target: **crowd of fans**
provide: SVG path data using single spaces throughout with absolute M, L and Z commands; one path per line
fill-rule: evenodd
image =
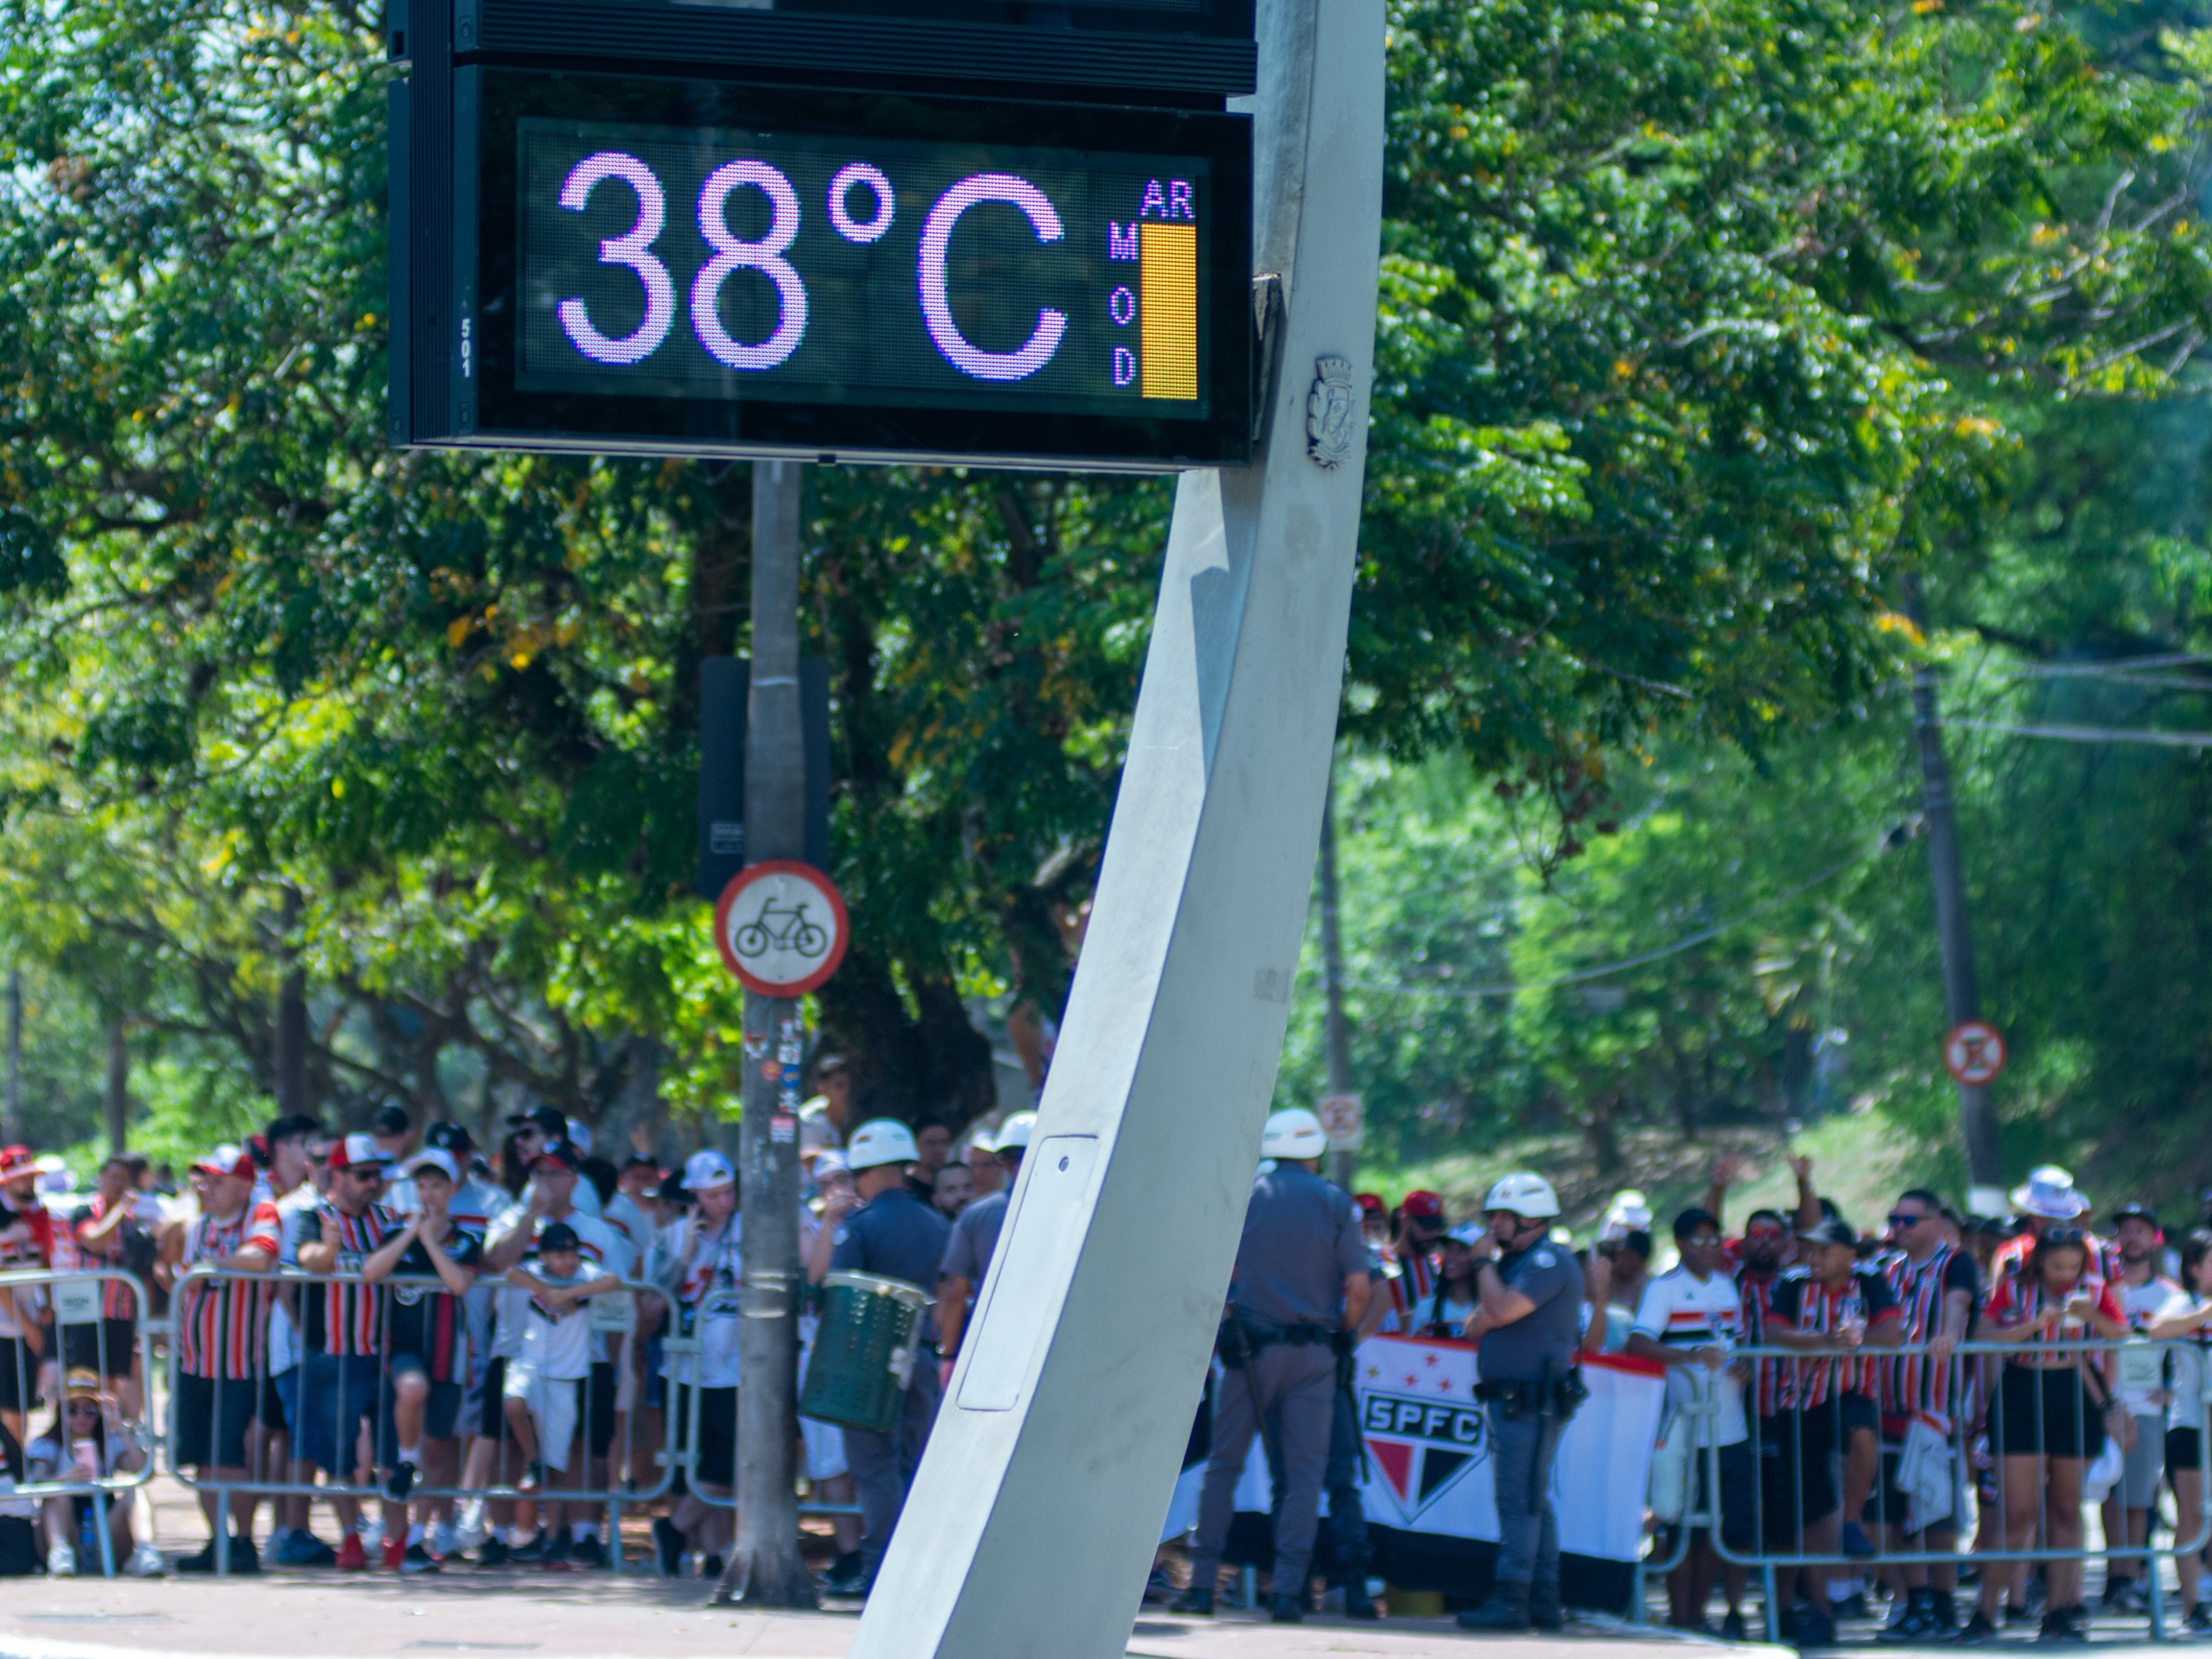
M 605 1565 L 609 1497 L 644 1493 L 659 1571 L 717 1576 L 733 1531 L 740 1283 L 736 1172 L 711 1149 L 669 1170 L 643 1154 L 595 1155 L 588 1129 L 546 1108 L 515 1116 L 496 1149 L 387 1105 L 366 1132 L 336 1135 L 296 1115 L 193 1164 L 187 1194 L 167 1196 L 142 1157 L 111 1158 L 88 1199 L 46 1202 L 57 1164 L 0 1149 L 0 1269 L 125 1267 L 167 1306 L 178 1376 L 167 1415 L 172 1460 L 194 1475 L 210 1534 L 174 1571 L 253 1573 L 263 1563 L 425 1574 L 457 1563 L 562 1571 Z M 2037 1170 L 2005 1218 L 1962 1215 L 1928 1189 L 1901 1194 L 1879 1233 L 1861 1234 L 1818 1192 L 1802 1158 L 1793 1210 L 1754 1209 L 1735 1237 L 1718 1220 L 1737 1165 L 1724 1159 L 1702 1202 L 1671 1219 L 1672 1263 L 1655 1272 L 1654 1217 L 1638 1194 L 1623 1193 L 1581 1258 L 1586 1295 L 1582 1347 L 1662 1365 L 1691 1531 L 1668 1587 L 1674 1623 L 1703 1630 L 1715 1589 L 1726 1598 L 1722 1634 L 1744 1634 L 1745 1554 L 1832 1554 L 1850 1565 L 1782 1570 L 1789 1632 L 1805 1646 L 1832 1640 L 1838 1603 L 1890 1594 L 1889 1640 L 1986 1642 L 2006 1618 L 2039 1618 L 2046 1639 L 2081 1640 L 2087 1611 L 2079 1559 L 2027 1569 L 1990 1553 L 2079 1548 L 2084 1500 L 2104 1501 L 2106 1540 L 2144 1548 L 2171 1486 L 2179 1539 L 2201 1525 L 2203 1350 L 2212 1344 L 2212 1230 L 2169 1244 L 2155 1214 L 2130 1204 L 2088 1230 L 2092 1206 L 2062 1169 Z M 927 1284 L 938 1297 L 908 1413 L 884 1435 L 805 1420 L 804 1471 L 837 1533 L 826 1589 L 864 1596 L 880 1561 L 994 1249 L 1032 1115 L 956 1146 L 942 1127 L 852 1122 L 842 1067 L 830 1060 L 799 1122 L 807 1193 L 799 1243 L 811 1282 L 848 1270 Z M 146 1468 L 150 1380 L 133 1290 L 115 1278 L 67 1309 L 35 1287 L 0 1285 L 0 1570 L 69 1575 L 102 1547 L 133 1574 L 172 1565 L 132 1528 L 133 1504 L 77 1495 L 9 1503 L 15 1484 L 125 1476 Z M 1469 1339 L 1482 1328 L 1476 1273 L 1493 1247 L 1481 1223 L 1451 1224 L 1438 1194 L 1415 1190 L 1395 1205 L 1356 1195 L 1378 1286 L 1361 1329 Z M 2173 1342 L 2154 1376 L 2067 1342 L 2134 1334 Z M 1976 1530 L 1964 1560 L 1949 1492 L 1951 1448 L 1967 1457 Z M 2108 1607 L 2139 1610 L 2143 1559 L 2112 1557 L 2102 1592 Z M 2187 1626 L 2212 1631 L 2203 1558 L 2180 1572 Z M 698 1438 L 690 1479 L 660 1469 L 672 1413 L 678 1449 Z M 315 1529 L 316 1502 L 328 1504 L 336 1540 Z M 1960 1584 L 1978 1580 L 1962 1626 Z

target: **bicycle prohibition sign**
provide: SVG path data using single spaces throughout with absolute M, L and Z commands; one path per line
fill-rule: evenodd
M 849 935 L 849 921 L 841 894 L 825 874 L 801 862 L 775 860 L 750 866 L 732 878 L 720 896 L 715 912 L 715 939 L 726 968 L 749 988 L 768 996 L 800 996 L 827 981 L 842 961 Z

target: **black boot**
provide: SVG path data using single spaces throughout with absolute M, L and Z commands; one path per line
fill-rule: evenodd
M 1211 1617 L 1214 1610 L 1213 1592 L 1209 1589 L 1194 1584 L 1183 1591 L 1169 1606 L 1170 1613 L 1196 1617 Z
M 1270 1596 L 1270 1621 L 1278 1624 L 1302 1624 L 1304 1618 L 1304 1596 L 1289 1594 L 1277 1593 Z
M 1528 1584 L 1500 1581 L 1494 1585 L 1489 1599 L 1478 1607 L 1459 1613 L 1455 1620 L 1462 1629 L 1502 1632 L 1524 1632 L 1531 1628 Z
M 1535 1629 L 1555 1632 L 1564 1628 L 1565 1620 L 1558 1581 L 1533 1583 L 1528 1591 L 1528 1606 L 1529 1622 Z
M 1381 1617 L 1377 1606 L 1368 1594 L 1365 1572 L 1363 1567 L 1351 1572 L 1344 1580 L 1344 1615 L 1348 1619 L 1358 1620 L 1376 1620 Z

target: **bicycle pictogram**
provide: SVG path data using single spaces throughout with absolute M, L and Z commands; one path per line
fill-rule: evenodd
M 732 946 L 741 958 L 755 958 L 772 948 L 792 950 L 806 957 L 820 957 L 828 948 L 831 939 L 828 931 L 807 919 L 808 905 L 803 902 L 779 907 L 764 893 L 761 908 L 754 918 L 734 932 Z

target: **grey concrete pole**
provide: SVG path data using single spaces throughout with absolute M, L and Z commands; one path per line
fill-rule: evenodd
M 1915 669 L 1913 679 L 1913 725 L 1923 784 L 1922 809 L 1927 839 L 1947 1014 L 1950 1027 L 1980 1018 L 1978 980 L 1950 769 L 1942 741 L 1937 684 L 1934 670 L 1924 663 Z M 1968 1162 L 1971 1206 L 1985 1213 L 1999 1213 L 2003 1202 L 2003 1167 L 1998 1126 L 1987 1085 L 1957 1084 L 1960 1126 Z M 1904 582 L 1905 609 L 1911 621 L 1924 632 L 1928 622 L 1923 592 L 1917 576 L 1908 576 Z
M 777 1607 L 812 1607 L 817 1600 L 815 1581 L 799 1555 L 795 1475 L 799 1178 L 795 1086 L 801 1039 L 799 1001 L 745 992 L 744 1107 L 738 1139 L 744 1273 L 739 1339 L 738 1510 L 736 1541 L 714 1599 Z M 749 863 L 804 857 L 804 766 L 798 624 L 801 466 L 797 462 L 753 463 L 752 632 L 746 756 L 746 855 Z M 792 1070 L 788 1084 L 763 1072 L 779 1060 Z
M 1255 184 L 1257 270 L 1283 276 L 1285 335 L 1264 454 L 1248 470 L 1186 473 L 1180 484 L 1150 650 L 1091 926 L 1032 1143 L 979 1310 L 902 1517 L 850 1651 L 853 1659 L 1109 1659 L 1125 1650 L 1197 1404 L 1259 1154 L 1310 895 L 1339 696 L 1360 508 L 1376 301 L 1382 176 L 1384 15 L 1382 0 L 1262 0 Z
M 1340 924 L 1340 906 L 1333 782 L 1324 799 L 1321 834 L 1320 872 L 1325 1004 L 1325 1041 L 1329 1091 L 1335 1096 L 1353 1092 L 1348 1031 L 1343 1005 L 1344 971 Z M 1348 1192 L 1354 1188 L 1358 1153 L 1351 1150 L 1333 1150 L 1330 1154 L 1331 1180 Z
M 7 1003 L 5 1125 L 0 1133 L 10 1145 L 24 1142 L 27 1138 L 22 1110 L 21 1081 L 22 999 L 21 968 L 11 966 L 8 976 L 6 992 Z
M 106 1035 L 105 1114 L 111 1154 L 118 1154 L 127 1150 L 129 1059 L 126 1029 L 121 1016 L 113 1016 L 107 1021 Z
M 307 1057 L 308 1024 L 305 975 L 298 964 L 299 954 L 295 940 L 304 901 L 297 888 L 285 886 L 282 912 L 284 939 L 279 951 L 285 966 L 279 985 L 275 1033 L 275 1091 L 277 1111 L 282 1116 L 309 1113 Z

